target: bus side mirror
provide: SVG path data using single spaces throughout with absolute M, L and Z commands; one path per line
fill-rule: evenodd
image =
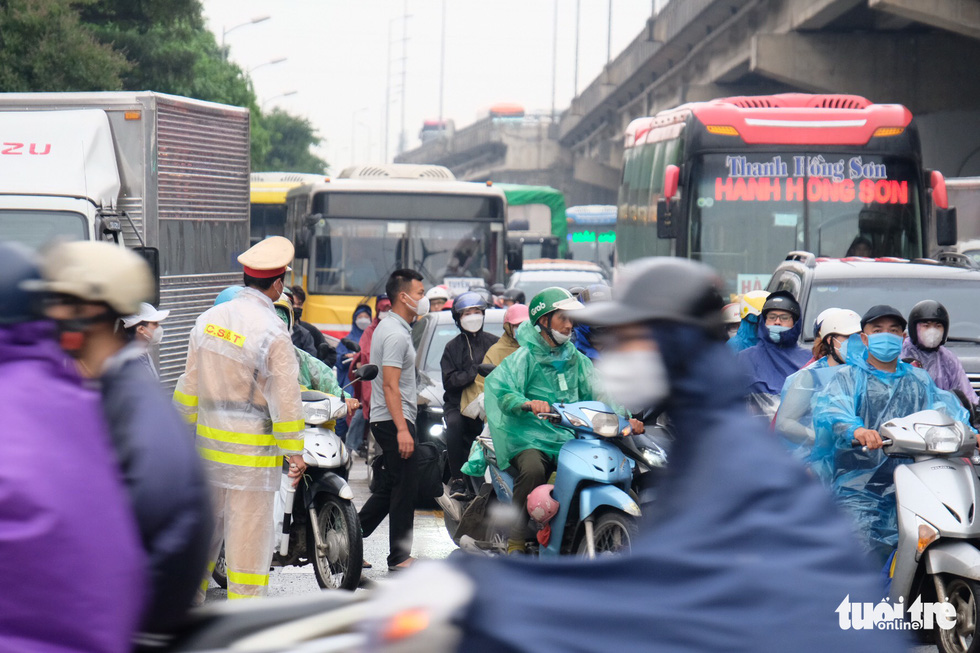
M 154 281 L 154 293 L 152 302 L 153 306 L 159 307 L 160 297 L 160 267 L 159 250 L 154 247 L 136 247 L 132 250 L 144 259 L 150 267 Z
M 507 266 L 510 272 L 521 270 L 523 266 L 523 244 L 521 240 L 507 243 L 507 253 L 506 257 Z
M 675 197 L 678 192 L 680 171 L 679 166 L 672 164 L 665 166 L 663 197 L 669 200 Z
M 932 190 L 932 202 L 937 209 L 949 209 L 948 196 L 946 184 L 944 176 L 941 172 L 933 170 L 930 175 L 930 186 Z
M 657 236 L 662 239 L 675 238 L 676 236 L 675 227 L 673 222 L 670 201 L 664 197 L 660 197 L 657 202 Z
M 935 212 L 936 218 L 936 226 L 937 244 L 940 246 L 954 246 L 957 242 L 957 211 L 955 207 L 949 208 L 936 208 Z
M 305 259 L 310 257 L 310 245 L 317 225 L 324 217 L 320 214 L 310 214 L 302 218 L 294 239 L 295 258 Z

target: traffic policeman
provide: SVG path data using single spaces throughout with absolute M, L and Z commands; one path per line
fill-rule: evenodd
M 276 492 L 280 484 L 283 455 L 289 459 L 289 475 L 297 484 L 306 467 L 302 457 L 304 424 L 299 387 L 297 383 L 298 367 L 290 336 L 275 312 L 273 302 L 283 293 L 286 268 L 295 253 L 291 242 L 278 235 L 259 242 L 237 258 L 244 268 L 244 288 L 234 299 L 207 310 L 197 320 L 191 333 L 185 372 L 178 381 L 173 400 L 189 422 L 196 424 L 197 444 L 211 483 L 216 525 L 211 543 L 209 571 L 224 540 L 229 600 L 266 595 L 274 540 L 273 507 Z M 198 597 L 202 600 L 208 584 L 205 579 Z

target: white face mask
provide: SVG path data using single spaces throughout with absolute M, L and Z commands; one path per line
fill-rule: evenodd
M 413 308 L 418 317 L 424 317 L 429 311 L 430 301 L 428 297 L 423 297 L 412 307 L 413 300 L 405 292 L 405 296 L 408 300 L 408 305 Z
M 571 334 L 565 334 L 550 328 L 550 333 L 551 337 L 558 346 L 562 345 L 570 339 Z
M 935 349 L 939 347 L 942 342 L 944 331 L 942 327 L 925 327 L 919 324 L 917 327 L 919 344 L 925 349 Z
M 606 391 L 612 400 L 622 405 L 631 413 L 637 413 L 644 410 L 657 407 L 669 394 L 670 390 L 667 372 L 661 356 L 658 350 L 606 351 L 595 366 L 604 382 Z
M 161 326 L 157 326 L 152 333 L 149 342 L 149 346 L 156 346 L 160 344 L 163 338 L 164 334 L 164 328 Z
M 369 327 L 372 321 L 370 317 L 364 316 L 359 316 L 355 321 L 355 326 L 363 331 Z
M 476 314 L 465 315 L 460 318 L 460 325 L 463 330 L 472 333 L 476 333 L 482 328 L 484 321 L 484 316 L 480 313 L 474 313 Z

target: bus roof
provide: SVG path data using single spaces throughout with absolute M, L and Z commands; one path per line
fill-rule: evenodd
M 570 207 L 566 210 L 566 214 L 571 222 L 578 225 L 611 225 L 616 223 L 617 215 L 617 207 L 614 205 L 581 205 Z
M 295 187 L 288 192 L 286 196 L 295 196 L 303 194 L 314 194 L 320 192 L 368 192 L 418 194 L 455 194 L 491 196 L 506 199 L 504 193 L 496 186 L 489 183 L 468 182 L 453 180 L 442 180 L 432 181 L 424 179 L 358 178 L 356 179 L 328 179 L 312 184 Z
M 251 204 L 284 204 L 288 190 L 308 183 L 313 183 L 327 179 L 325 175 L 319 174 L 286 172 L 253 172 L 250 176 Z
M 912 117 L 911 112 L 900 104 L 875 104 L 865 98 L 856 95 L 787 93 L 767 96 L 737 96 L 687 104 L 659 112 L 656 116 L 634 120 L 626 131 L 627 146 L 662 140 L 673 135 L 660 132 L 662 127 L 677 126 L 669 131 L 678 131 L 692 114 L 712 133 L 739 137 L 746 144 L 829 145 L 865 145 L 872 137 L 897 135 L 909 127 Z

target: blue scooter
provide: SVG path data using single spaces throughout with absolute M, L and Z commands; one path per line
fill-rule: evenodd
M 540 556 L 580 554 L 593 558 L 596 554 L 629 550 L 636 533 L 641 512 L 638 504 L 635 481 L 638 475 L 664 466 L 667 460 L 666 453 L 653 439 L 642 435 L 633 435 L 629 423 L 601 401 L 586 401 L 568 404 L 553 404 L 553 412 L 537 415 L 573 432 L 574 437 L 563 445 L 558 455 L 553 497 L 559 504 L 558 512 L 550 521 L 551 537 L 537 548 Z M 488 465 L 487 472 L 497 500 L 504 504 L 512 504 L 514 477 L 498 466 L 489 432 L 485 429 L 478 439 Z M 526 506 L 519 506 L 519 518 L 527 519 Z M 497 537 L 498 546 L 503 543 L 503 537 Z

